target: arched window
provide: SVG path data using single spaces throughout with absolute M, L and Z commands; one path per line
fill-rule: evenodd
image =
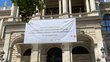
M 23 56 L 31 56 L 31 49 L 32 48 L 28 49 L 24 52 Z
M 72 49 L 72 54 L 89 54 L 89 51 L 85 48 L 81 46 L 78 46 Z
M 47 62 L 62 62 L 62 50 L 59 48 L 55 47 L 50 49 L 49 50 L 47 53 Z
M 21 57 L 21 62 L 30 62 L 31 56 L 31 48 L 30 48 L 26 50 L 23 54 L 22 59 Z
M 104 14 L 102 24 L 102 30 L 106 31 L 110 31 L 110 14 Z

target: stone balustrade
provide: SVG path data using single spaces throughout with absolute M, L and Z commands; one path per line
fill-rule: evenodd
M 64 15 L 66 15 L 70 18 L 74 17 L 77 18 L 89 17 L 94 16 L 99 16 L 99 11 L 93 11 L 95 12 L 90 12 L 86 13 L 88 12 L 82 13 L 71 13 L 73 14 L 65 13 L 57 15 L 43 15 L 45 16 L 41 15 L 35 15 L 31 17 L 28 18 L 31 18 L 38 19 L 36 18 L 41 19 L 52 19 L 63 18 Z M 21 21 L 20 17 L 6 16 L 0 16 L 0 39 L 2 39 L 3 35 L 4 30 L 3 32 L 4 29 L 3 24 L 5 22 L 17 22 Z

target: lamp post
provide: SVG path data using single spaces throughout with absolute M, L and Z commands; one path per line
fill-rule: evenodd
M 0 61 L 3 62 L 4 59 L 3 56 L 5 53 L 6 52 L 2 51 L 0 53 Z

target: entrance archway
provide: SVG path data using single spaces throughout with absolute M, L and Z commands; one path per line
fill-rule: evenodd
M 78 46 L 72 49 L 73 62 L 91 62 L 91 58 L 89 52 L 86 48 L 81 46 Z
M 62 62 L 62 50 L 59 48 L 55 47 L 50 49 L 49 50 L 47 53 L 47 62 Z
M 10 58 L 9 61 L 10 62 L 16 62 L 16 60 L 20 60 L 17 62 L 21 61 L 21 57 L 22 53 L 20 52 L 22 52 L 20 47 L 19 47 L 17 43 L 23 43 L 23 35 L 20 34 L 14 38 L 12 38 L 10 45 L 11 49 L 8 50 L 10 51 L 9 54 L 10 55 L 9 58 Z M 13 33 L 13 35 L 17 35 L 18 34 Z M 11 36 L 13 37 L 15 36 Z M 19 56 L 19 57 L 18 58 L 18 56 Z
M 26 62 L 30 62 L 31 50 L 31 48 L 28 49 L 24 52 L 22 57 L 22 61 Z
M 72 54 L 89 54 L 89 51 L 85 48 L 81 46 L 78 46 L 72 49 Z

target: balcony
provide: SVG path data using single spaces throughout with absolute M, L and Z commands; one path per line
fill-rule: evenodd
M 40 19 L 57 19 L 57 18 L 63 18 L 64 15 L 67 15 L 68 16 L 68 18 L 76 17 L 75 18 L 91 17 L 91 16 L 99 16 L 100 14 L 99 14 L 99 11 L 89 12 L 88 13 L 87 12 L 83 12 L 83 13 L 72 13 L 73 14 L 65 13 L 65 14 L 60 14 L 60 15 L 59 14 L 55 14 L 55 15 L 35 15 L 31 17 L 31 18 L 36 18 L 37 19 L 38 16 Z M 15 21 L 20 21 L 20 17 L 12 17 L 12 16 L 0 16 L 0 21 L 3 19 L 4 19 L 5 22 L 7 22 L 8 21 L 9 22 L 9 21 L 13 21 L 14 23 Z M 30 18 L 30 17 L 29 17 Z M 18 20 L 19 19 L 19 20 Z

